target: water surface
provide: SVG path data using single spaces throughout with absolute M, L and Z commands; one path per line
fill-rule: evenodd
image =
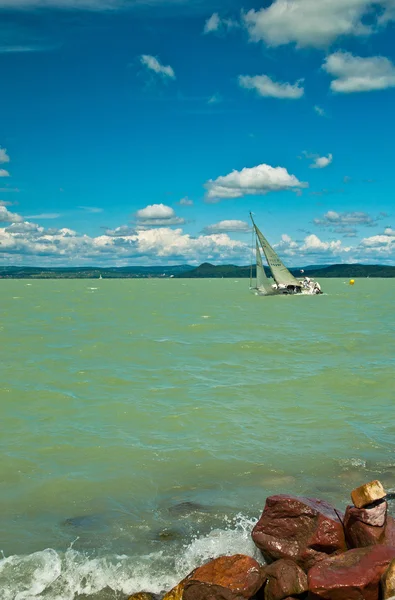
M 2 459 L 0 465 L 0 546 L 5 558 L 0 563 L 0 587 L 4 600 L 73 600 L 77 598 L 114 599 L 141 589 L 164 590 L 203 559 L 223 553 L 255 552 L 248 537 L 250 529 L 269 494 L 287 492 L 322 497 L 342 507 L 349 499 L 349 489 L 378 476 L 388 488 L 395 488 L 395 426 L 393 418 L 394 328 L 393 304 L 395 280 L 359 279 L 353 288 L 342 280 L 322 280 L 325 296 L 260 298 L 249 294 L 247 280 L 4 280 L 0 281 L 0 374 Z

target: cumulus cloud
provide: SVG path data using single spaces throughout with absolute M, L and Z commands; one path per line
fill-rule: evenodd
M 243 19 L 251 40 L 258 42 L 263 41 L 270 46 L 277 46 L 294 43 L 299 47 L 327 47 L 341 36 L 366 36 L 374 32 L 379 24 L 383 25 L 394 17 L 393 0 L 275 0 L 268 7 L 257 10 L 252 9 L 245 14 Z M 370 14 L 370 25 L 366 22 L 365 17 Z M 385 11 L 384 15 L 377 11 L 377 7 Z
M 0 205 L 0 223 L 14 223 L 21 222 L 23 221 L 23 217 L 15 213 L 13 213 L 7 210 L 7 209 L 4 205 Z
M 192 206 L 194 204 L 193 200 L 187 197 L 187 196 L 183 198 L 179 201 L 179 203 L 180 205 L 185 206 Z
M 240 75 L 238 79 L 240 86 L 246 89 L 255 90 L 260 96 L 267 97 L 273 97 L 283 99 L 300 99 L 304 94 L 304 89 L 301 85 L 301 81 L 298 81 L 294 84 L 278 82 L 275 81 L 266 75 L 249 76 L 245 75 Z
M 354 55 L 348 52 L 338 51 L 327 57 L 324 63 L 323 68 L 326 72 L 335 78 L 331 83 L 330 87 L 334 92 L 343 93 L 363 92 L 387 89 L 395 86 L 395 66 L 388 58 L 381 56 L 376 56 L 365 58 Z
M 219 32 L 225 32 L 235 28 L 239 27 L 239 23 L 231 18 L 224 18 L 220 17 L 218 13 L 213 13 L 206 21 L 204 26 L 203 33 L 205 34 Z
M 310 165 L 310 168 L 314 168 L 319 169 L 324 168 L 331 164 L 333 160 L 333 156 L 332 154 L 328 154 L 328 156 L 319 157 L 319 156 L 315 157 L 314 160 L 313 164 Z
M 143 65 L 149 70 L 165 78 L 175 79 L 175 74 L 173 68 L 169 65 L 166 66 L 162 65 L 156 57 L 149 55 L 141 55 L 140 60 Z
M 251 225 L 244 221 L 240 220 L 223 220 L 219 222 L 208 226 L 204 228 L 203 232 L 207 234 L 220 233 L 225 233 L 236 232 L 245 233 L 251 231 Z
M 218 177 L 217 179 L 206 182 L 205 186 L 207 190 L 206 197 L 207 201 L 215 202 L 221 199 L 238 198 L 247 195 L 260 195 L 274 191 L 295 190 L 308 187 L 308 183 L 299 181 L 296 176 L 289 174 L 287 170 L 283 167 L 273 167 L 266 164 L 262 164 L 255 167 L 249 168 L 244 168 L 240 171 L 234 170 L 227 175 Z
M 88 264 L 93 260 L 111 264 L 128 263 L 132 260 L 137 263 L 160 264 L 164 262 L 178 262 L 195 264 L 209 260 L 213 262 L 248 261 L 250 249 L 244 242 L 233 240 L 226 234 L 222 233 L 193 237 L 179 229 L 173 229 L 168 227 L 133 230 L 123 227 L 117 228 L 119 235 L 110 235 L 106 234 L 95 237 L 80 235 L 68 228 L 48 230 L 27 222 L 0 229 L 0 243 L 5 257 L 10 261 L 14 258 L 30 259 L 37 264 L 70 264 L 70 261 Z
M 8 154 L 6 149 L 0 147 L 0 163 L 6 163 L 10 162 L 10 158 Z
M 185 223 L 184 219 L 176 216 L 174 209 L 161 203 L 162 204 L 157 204 L 149 205 L 146 207 L 137 211 L 135 215 L 138 227 L 155 227 L 180 225 Z
M 207 20 L 205 23 L 203 33 L 205 34 L 214 32 L 219 30 L 221 22 L 221 20 L 218 13 L 213 13 Z
M 8 171 L 4 169 L 0 169 L 0 177 L 9 177 L 10 175 Z

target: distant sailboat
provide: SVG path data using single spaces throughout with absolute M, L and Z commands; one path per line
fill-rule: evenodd
M 264 236 L 255 223 L 251 213 L 250 215 L 255 234 L 256 266 L 256 287 L 249 286 L 258 295 L 286 295 L 295 294 L 314 295 L 322 293 L 320 284 L 305 276 L 302 282 L 297 280 L 286 267 Z M 267 276 L 263 265 L 260 247 L 261 247 L 265 256 L 274 281 L 272 285 Z

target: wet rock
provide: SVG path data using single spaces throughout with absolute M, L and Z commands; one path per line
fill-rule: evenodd
M 383 574 L 381 582 L 382 586 L 383 600 L 387 600 L 395 596 L 395 560 L 392 560 L 385 573 Z
M 182 538 L 182 534 L 181 532 L 174 529 L 170 529 L 166 528 L 156 533 L 155 538 L 162 541 L 171 541 L 176 540 Z
M 192 513 L 197 512 L 209 512 L 208 508 L 198 503 L 188 501 L 177 504 L 173 506 L 168 509 L 170 514 L 174 516 L 186 516 Z
M 293 561 L 289 559 L 281 559 L 262 569 L 266 582 L 264 589 L 264 600 L 283 600 L 288 597 L 297 596 L 308 590 L 307 580 L 307 576 L 303 570 Z
M 193 571 L 179 583 L 163 596 L 162 600 L 183 600 L 183 596 L 184 590 L 186 584 L 194 574 L 196 572 L 194 571 Z
M 294 560 L 306 571 L 312 567 L 316 562 L 332 554 L 342 552 L 347 549 L 341 520 L 344 516 L 326 502 L 314 499 L 284 495 L 270 496 L 266 502 L 265 508 L 260 519 L 253 529 L 252 537 L 256 545 L 262 552 L 265 558 L 269 562 L 283 558 L 288 558 Z
M 343 554 L 331 557 L 321 561 L 308 572 L 309 600 L 325 599 L 336 600 L 379 600 L 380 581 L 382 576 L 395 556 L 395 547 L 381 546 L 372 546 L 372 547 L 349 550 Z
M 386 493 L 382 485 L 378 480 L 374 480 L 355 489 L 351 493 L 351 498 L 354 506 L 358 508 L 362 508 L 371 504 L 378 500 L 385 499 Z
M 231 556 L 223 556 L 213 560 L 195 570 L 194 574 L 185 584 L 183 596 L 183 600 L 241 600 L 251 598 L 262 587 L 264 580 L 264 574 L 258 562 L 252 558 L 248 556 L 238 554 Z
M 91 529 L 95 528 L 99 525 L 103 525 L 103 518 L 99 515 L 81 515 L 83 516 L 71 517 L 66 519 L 63 523 L 64 526 L 72 527 L 80 529 Z
M 387 502 L 382 502 L 370 508 L 359 509 L 351 506 L 347 506 L 344 522 L 344 527 L 347 543 L 350 548 L 358 548 L 381 544 L 391 546 L 395 546 L 395 522 L 393 518 L 387 514 Z
M 140 592 L 133 594 L 127 599 L 130 600 L 155 600 L 155 596 L 153 594 L 146 592 Z

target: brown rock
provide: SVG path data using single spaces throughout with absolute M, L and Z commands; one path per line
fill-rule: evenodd
M 351 506 L 347 507 L 344 519 L 344 527 L 347 543 L 350 548 L 358 548 L 381 544 L 391 546 L 395 546 L 395 522 L 393 518 L 386 514 L 387 510 L 387 503 L 384 502 L 375 507 L 359 509 Z M 374 523 L 383 523 L 382 525 L 374 525 Z M 384 523 L 383 521 L 383 510 L 384 512 Z
M 179 583 L 168 592 L 166 593 L 162 599 L 163 600 L 183 600 L 183 594 L 186 583 L 190 580 L 190 578 L 194 575 L 195 571 L 193 571 Z
M 387 600 L 395 596 L 395 560 L 392 560 L 388 568 L 382 577 L 381 584 L 382 584 L 383 600 Z
M 382 485 L 378 480 L 374 480 L 355 489 L 351 493 L 351 498 L 354 505 L 358 508 L 363 508 L 363 507 L 373 503 L 378 500 L 385 499 L 386 493 Z
M 248 556 L 238 554 L 233 556 L 225 556 L 215 559 L 204 565 L 196 570 L 191 578 L 186 582 L 183 595 L 183 600 L 241 600 L 250 598 L 262 587 L 264 580 L 264 574 L 258 562 L 252 558 Z
M 132 595 L 127 599 L 130 600 L 154 600 L 154 598 L 155 598 L 153 594 L 146 592 L 139 592 Z
M 260 519 L 253 529 L 252 536 L 255 543 L 261 551 L 268 562 L 288 557 L 296 562 L 306 571 L 318 561 L 334 553 L 343 552 L 347 550 L 342 524 L 334 508 L 326 502 L 314 499 L 283 495 L 268 497 L 264 510 Z M 342 514 L 338 515 L 343 518 Z
M 264 588 L 264 600 L 283 600 L 288 597 L 292 596 L 296 596 L 308 590 L 307 577 L 304 571 L 293 561 L 289 559 L 281 559 L 262 569 L 267 583 Z
M 381 577 L 386 570 L 391 561 L 395 556 L 395 547 L 381 546 L 374 546 L 367 548 L 361 548 L 350 550 L 343 554 L 327 558 L 316 565 L 308 572 L 309 600 L 323 599 L 328 600 L 378 600 Z

